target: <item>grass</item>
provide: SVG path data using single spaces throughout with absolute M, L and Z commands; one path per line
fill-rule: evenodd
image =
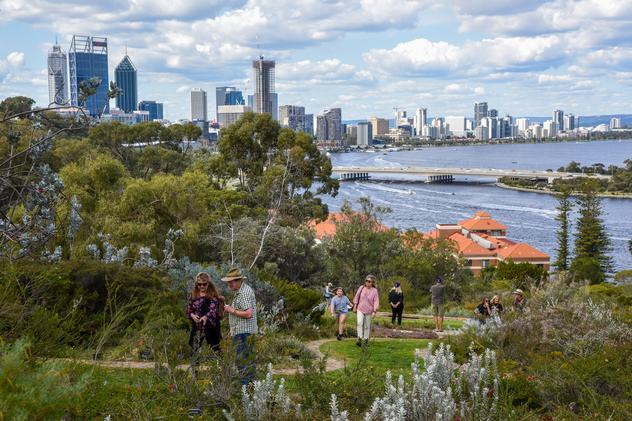
M 359 361 L 362 357 L 366 357 L 366 361 L 369 366 L 373 368 L 387 370 L 408 370 L 415 357 L 415 349 L 426 349 L 430 340 L 408 339 L 383 339 L 381 338 L 371 339 L 368 347 L 357 347 L 354 339 L 349 338 L 341 341 L 334 340 L 323 344 L 320 348 L 321 352 L 334 358 L 346 361 L 349 366 Z
M 416 315 L 415 318 L 403 318 L 401 329 L 434 329 L 434 322 L 432 316 L 420 316 Z M 444 329 L 452 329 L 459 330 L 463 325 L 463 321 L 455 319 L 444 319 Z M 355 330 L 356 324 L 356 314 L 352 312 L 347 314 L 346 326 L 347 330 Z M 382 326 L 391 327 L 391 316 L 377 316 L 374 320 L 375 323 Z M 327 317 L 332 318 L 328 313 Z

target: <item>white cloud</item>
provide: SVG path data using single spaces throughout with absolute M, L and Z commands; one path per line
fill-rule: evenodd
M 23 52 L 17 52 L 15 51 L 8 54 L 5 59 L 0 59 L 0 74 L 14 70 L 18 69 L 24 66 L 25 62 L 25 56 Z
M 292 63 L 280 63 L 276 69 L 276 77 L 281 80 L 300 80 L 311 79 L 328 80 L 345 79 L 353 76 L 355 69 L 353 65 L 343 63 L 339 59 L 333 58 L 314 62 L 310 60 L 304 60 Z

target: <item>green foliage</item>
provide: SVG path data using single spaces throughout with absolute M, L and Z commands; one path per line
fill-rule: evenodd
M 572 204 L 570 200 L 570 192 L 568 189 L 564 189 L 558 197 L 558 214 L 555 219 L 559 222 L 558 231 L 556 235 L 557 239 L 557 257 L 554 266 L 558 271 L 568 270 L 570 254 L 569 247 L 569 227 L 570 223 L 569 218 L 569 214 L 572 209 Z
M 547 274 L 543 267 L 528 263 L 515 263 L 510 261 L 508 262 L 500 262 L 494 272 L 494 279 L 501 280 L 511 281 L 514 287 L 515 288 L 528 289 L 533 286 L 538 286 L 542 281 L 546 280 Z
M 592 284 L 597 284 L 602 282 L 606 279 L 598 260 L 590 257 L 578 257 L 573 260 L 570 269 L 570 273 L 575 281 L 587 281 Z
M 274 282 L 275 289 L 284 299 L 284 307 L 291 321 L 293 317 L 300 313 L 304 316 L 309 316 L 316 321 L 322 315 L 322 311 L 312 313 L 312 311 L 322 300 L 322 295 L 319 291 L 303 288 L 296 284 L 294 284 L 284 280 Z
M 87 389 L 89 376 L 85 375 L 73 379 L 61 362 L 45 361 L 35 361 L 31 356 L 30 344 L 26 341 L 21 339 L 11 344 L 1 344 L 0 349 L 0 419 L 22 420 L 41 419 L 62 419 L 70 412 L 76 410 L 80 405 L 80 397 Z
M 14 115 L 21 114 L 30 111 L 35 103 L 33 99 L 23 96 L 7 97 L 0 104 L 0 119 L 8 118 Z M 24 115 L 19 118 L 23 119 L 28 117 L 28 115 Z

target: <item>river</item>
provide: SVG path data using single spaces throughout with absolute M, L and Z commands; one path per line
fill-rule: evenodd
M 423 177 L 379 175 L 379 179 L 360 182 L 342 182 L 337 198 L 324 197 L 331 211 L 338 210 L 345 200 L 354 201 L 360 197 L 370 197 L 375 204 L 389 207 L 392 211 L 384 216 L 383 221 L 388 226 L 404 229 L 413 227 L 423 231 L 429 231 L 438 223 L 454 223 L 472 216 L 478 210 L 487 211 L 496 219 L 508 226 L 508 238 L 529 243 L 555 257 L 557 223 L 555 219 L 557 202 L 554 196 L 537 193 L 523 192 L 498 188 L 487 180 L 458 177 L 455 184 L 426 184 Z M 597 163 L 622 166 L 625 159 L 632 159 L 632 140 L 608 141 L 466 146 L 458 147 L 430 147 L 415 151 L 381 152 L 370 153 L 360 152 L 332 154 L 331 158 L 334 166 L 399 166 L 523 169 L 543 170 L 556 169 L 574 160 L 586 165 Z M 627 242 L 632 236 L 632 200 L 603 198 L 602 202 L 604 220 L 612 243 L 615 270 L 632 269 L 632 257 L 628 251 Z

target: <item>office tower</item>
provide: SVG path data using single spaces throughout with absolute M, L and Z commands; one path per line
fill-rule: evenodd
M 530 123 L 528 119 L 526 118 L 519 118 L 515 120 L 517 121 L 516 122 L 519 132 L 522 133 L 528 130 Z
M 373 136 L 379 136 L 384 135 L 389 133 L 389 123 L 388 119 L 380 118 L 376 117 L 372 117 L 368 120 L 372 125 L 372 132 Z
M 115 69 L 115 80 L 117 87 L 121 90 L 121 94 L 116 99 L 116 107 L 127 113 L 132 113 L 132 111 L 136 110 L 138 93 L 137 84 L 137 71 L 127 53 Z
M 149 111 L 149 121 L 157 120 L 161 120 L 164 118 L 163 113 L 163 104 L 155 101 L 144 100 L 139 102 L 138 106 L 138 110 L 143 111 Z
M 466 137 L 466 120 L 465 116 L 445 116 L 445 124 L 448 126 L 449 134 L 455 137 Z
M 359 122 L 357 126 L 357 146 L 367 146 L 372 145 L 373 141 L 372 124 L 369 122 Z
M 314 136 L 314 115 L 312 114 L 307 114 L 305 115 L 304 124 L 304 132 L 312 136 Z
M 620 118 L 616 117 L 612 117 L 610 121 L 610 129 L 620 129 L 621 127 L 621 123 Z
M 445 136 L 446 132 L 445 125 L 445 119 L 441 117 L 437 117 L 439 118 L 434 118 L 432 121 L 432 127 L 435 127 L 437 130 L 436 135 L 438 135 L 434 138 L 441 139 Z
M 474 106 L 475 126 L 479 126 L 481 122 L 481 119 L 488 116 L 488 106 L 487 102 L 483 102 L 479 103 L 475 103 Z
M 242 92 L 235 87 L 216 87 L 216 116 L 218 113 L 218 107 L 224 105 L 245 105 L 245 103 Z
M 278 115 L 278 100 L 275 93 L 275 62 L 272 60 L 264 60 L 262 55 L 259 59 L 252 61 L 254 86 L 253 105 L 254 112 L 259 113 L 267 113 L 274 117 Z
M 85 107 L 91 116 L 98 116 L 109 111 L 109 99 L 108 95 L 109 87 L 108 64 L 108 53 L 107 38 L 87 36 L 74 35 L 71 44 L 68 55 L 70 82 L 70 93 L 71 105 Z M 96 93 L 82 100 L 80 97 L 80 87 L 82 82 L 86 82 L 93 78 L 100 79 L 100 83 L 96 90 Z
M 498 120 L 498 138 L 510 138 L 514 137 L 514 131 L 513 118 L 508 115 Z
M 497 118 L 498 116 L 498 110 L 494 109 L 490 109 L 488 112 L 488 116 L 493 118 Z
M 219 105 L 218 110 L 217 119 L 221 129 L 229 126 L 233 124 L 239 120 L 245 113 L 253 110 L 248 105 Z
M 297 132 L 304 132 L 313 135 L 313 114 L 305 114 L 305 107 L 290 105 L 286 105 L 279 107 L 279 122 L 282 127 L 288 127 Z
M 327 141 L 325 140 L 338 141 L 342 140 L 342 133 L 341 108 L 332 108 L 323 112 L 323 114 L 317 117 L 317 121 L 316 136 L 318 140 Z
M 488 127 L 483 125 L 483 121 L 481 121 L 481 125 L 476 127 L 475 130 L 475 138 L 481 140 L 489 140 L 490 138 L 489 133 L 489 129 Z
M 62 50 L 61 46 L 56 43 L 48 54 L 48 77 L 49 99 L 49 103 L 51 106 L 58 105 L 65 105 L 68 101 L 68 88 L 67 65 L 67 58 L 66 53 Z
M 553 114 L 553 121 L 558 124 L 557 125 L 557 129 L 560 131 L 564 131 L 565 130 L 564 121 L 564 112 L 561 110 L 555 110 Z
M 543 137 L 547 138 L 551 138 L 557 136 L 557 123 L 551 120 L 548 120 L 543 123 L 543 134 L 542 132 Z
M 532 137 L 536 139 L 541 139 L 543 134 L 543 128 L 542 126 L 538 124 L 535 124 L 530 126 L 531 136 Z
M 408 124 L 407 111 L 403 110 L 400 110 L 396 108 L 395 121 L 395 125 L 396 127 L 402 124 Z
M 564 115 L 564 130 L 569 131 L 571 131 L 577 128 L 575 124 L 576 122 L 576 117 L 571 113 Z
M 191 91 L 191 120 L 207 121 L 208 117 L 207 108 L 207 92 L 199 88 L 196 88 Z
M 423 126 L 427 124 L 427 109 L 425 108 L 417 108 L 415 114 L 414 125 L 416 132 L 417 135 L 420 136 L 422 131 Z
M 346 135 L 346 144 L 350 146 L 353 145 L 357 145 L 358 127 L 359 126 L 351 125 L 346 125 L 345 129 Z

